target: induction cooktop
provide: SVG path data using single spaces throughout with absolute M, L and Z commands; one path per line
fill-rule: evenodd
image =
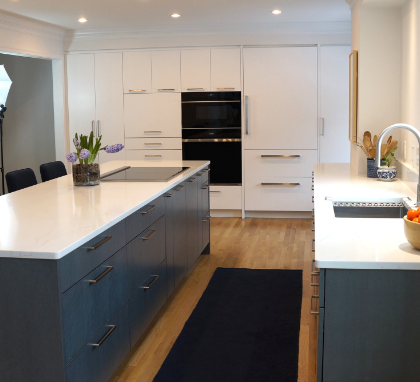
M 112 171 L 104 174 L 101 177 L 101 181 L 124 182 L 166 182 L 170 180 L 185 171 L 191 167 L 135 167 L 127 166 Z

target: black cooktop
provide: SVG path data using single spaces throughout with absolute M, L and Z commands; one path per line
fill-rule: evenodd
M 104 174 L 101 177 L 101 181 L 126 182 L 166 182 L 170 180 L 185 171 L 189 169 L 189 167 L 133 167 L 127 166 L 112 171 Z

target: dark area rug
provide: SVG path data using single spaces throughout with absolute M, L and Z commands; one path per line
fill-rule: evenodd
M 155 382 L 296 382 L 298 373 L 299 338 L 302 295 L 302 270 L 262 270 L 217 268 L 209 284 L 155 378 Z

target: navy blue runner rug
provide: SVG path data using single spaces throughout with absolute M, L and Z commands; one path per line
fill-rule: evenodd
M 302 270 L 266 270 L 218 268 L 155 378 L 155 382 L 297 382 L 298 371 L 299 338 L 302 296 Z

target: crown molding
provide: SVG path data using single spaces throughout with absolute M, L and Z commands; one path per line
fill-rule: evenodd
M 351 33 L 351 22 L 326 22 L 322 23 L 314 22 L 308 23 L 280 23 L 258 24 L 211 25 L 195 25 L 152 27 L 117 28 L 103 29 L 86 29 L 82 30 L 66 31 L 65 37 L 65 41 L 83 40 L 102 40 L 125 39 L 132 39 L 141 38 L 146 36 L 151 37 L 169 36 L 214 35 L 262 35 L 267 34 L 271 35 L 294 34 L 344 34 Z
M 44 38 L 56 40 L 63 41 L 65 34 L 66 30 L 60 28 L 47 25 L 40 22 L 32 21 L 27 19 L 14 16 L 1 12 L 0 13 L 0 29 L 4 29 L 21 33 L 37 36 Z

